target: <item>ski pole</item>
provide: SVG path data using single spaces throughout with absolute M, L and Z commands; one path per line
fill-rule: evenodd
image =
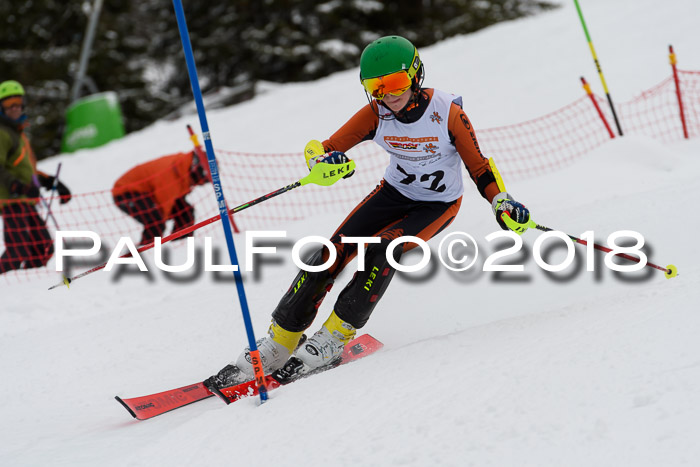
M 42 205 L 47 211 L 47 221 L 50 217 L 57 230 L 61 230 L 46 200 L 40 193 L 38 197 Z M 35 172 L 32 176 L 32 183 L 38 188 L 42 188 L 38 178 Z
M 44 220 L 45 224 L 48 220 L 49 216 L 51 212 L 51 207 L 54 197 L 55 192 L 56 192 L 59 180 L 59 176 L 62 164 L 63 163 L 59 162 L 54 180 L 51 189 L 51 193 L 48 204 L 46 217 Z
M 665 268 L 647 261 L 644 265 L 663 271 L 667 279 L 669 279 L 677 276 L 677 270 L 676 266 L 670 264 Z M 500 192 L 506 192 L 506 188 L 493 159 L 489 158 L 489 164 Z M 522 234 L 525 230 L 515 231 L 520 226 L 505 213 L 502 213 L 501 218 L 511 230 L 517 233 Z M 533 228 L 545 232 L 554 231 L 554 229 L 538 224 L 530 218 L 526 228 Z M 614 253 L 614 256 L 618 256 L 636 263 L 641 263 L 641 259 L 622 253 Z M 611 253 L 612 249 L 600 245 L 592 242 L 593 248 L 604 252 Z M 585 245 L 589 245 L 586 241 L 565 233 L 573 242 Z
M 207 159 L 206 154 L 202 153 L 201 145 L 199 143 L 197 135 L 192 129 L 188 123 L 187 128 L 191 140 L 194 146 L 195 156 L 199 158 L 200 161 L 203 166 L 207 167 L 207 171 L 206 175 L 210 182 L 212 181 L 211 174 L 209 169 L 206 163 Z M 234 220 L 233 215 L 229 213 L 229 219 L 233 227 L 235 234 L 240 232 Z
M 645 266 L 657 269 L 664 272 L 666 278 L 669 279 L 677 276 L 678 272 L 676 266 L 670 264 L 664 268 L 664 267 L 657 265 L 647 261 L 644 265 Z M 535 223 L 534 221 L 530 220 L 528 227 L 537 229 L 545 232 L 554 231 L 554 229 Z M 614 253 L 614 256 L 617 256 L 626 259 L 635 263 L 641 263 L 641 259 L 624 253 Z M 595 243 L 591 243 L 594 249 L 608 253 L 612 253 L 613 250 L 604 246 Z M 590 245 L 587 241 L 565 233 L 571 240 L 582 245 Z
M 51 211 L 51 203 L 53 199 L 54 191 L 57 185 L 58 175 L 60 171 L 61 164 L 59 163 L 56 175 L 52 189 L 51 197 L 49 202 L 46 201 L 44 197 L 39 194 L 38 198 L 46 210 L 47 210 L 46 217 L 44 220 L 45 225 L 48 221 L 49 217 L 51 218 L 57 230 L 61 230 L 57 222 Z M 38 177 L 35 172 L 32 176 L 32 183 L 40 190 L 41 186 Z M 48 243 L 44 251 L 44 255 L 48 253 L 52 243 Z
M 230 209 L 229 213 L 237 213 L 251 207 L 299 187 L 309 184 L 314 184 L 322 186 L 330 186 L 356 168 L 355 161 L 350 160 L 349 162 L 341 165 L 325 163 L 321 162 L 316 164 L 308 175 L 298 181 L 248 202 L 234 208 Z M 189 233 L 220 220 L 220 216 L 217 215 L 186 228 L 177 231 L 161 239 L 161 245 L 181 237 Z M 48 291 L 63 285 L 69 286 L 74 281 L 104 268 L 107 264 L 107 262 L 101 264 L 70 278 L 66 278 L 61 282 L 49 287 Z M 153 248 L 154 242 L 138 247 L 136 252 L 140 253 Z M 119 257 L 123 258 L 131 256 L 129 252 Z
M 592 55 L 597 70 L 613 116 L 619 135 L 624 136 L 614 107 L 613 102 L 606 83 L 601 66 L 598 59 L 590 36 L 579 4 L 578 0 L 574 0 L 575 5 Z

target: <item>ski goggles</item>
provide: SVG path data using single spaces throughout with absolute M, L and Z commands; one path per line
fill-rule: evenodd
M 362 80 L 362 83 L 367 92 L 373 97 L 380 100 L 384 98 L 387 93 L 395 96 L 399 96 L 409 89 L 412 84 L 407 72 L 404 69 L 381 77 L 369 78 Z
M 8 97 L 3 100 L 0 104 L 5 111 L 12 109 L 14 107 L 18 107 L 22 109 L 25 108 L 23 96 L 11 96 L 13 97 Z

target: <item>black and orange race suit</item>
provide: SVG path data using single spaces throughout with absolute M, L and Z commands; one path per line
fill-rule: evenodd
M 362 200 L 340 225 L 330 239 L 337 253 L 336 260 L 326 272 L 311 272 L 301 271 L 273 313 L 273 319 L 283 328 L 290 331 L 302 331 L 310 326 L 325 295 L 338 275 L 357 253 L 357 243 L 342 243 L 342 237 L 362 237 L 375 236 L 381 238 L 381 243 L 367 245 L 364 271 L 358 271 L 340 294 L 333 309 L 340 318 L 357 328 L 364 326 L 377 303 L 385 291 L 395 271 L 386 260 L 387 245 L 394 239 L 403 236 L 414 236 L 427 241 L 446 228 L 454 219 L 460 208 L 461 198 L 446 202 L 413 200 L 403 195 L 383 179 L 377 187 Z M 490 202 L 499 191 L 487 159 L 480 152 L 473 128 L 462 108 L 457 103 L 452 103 L 448 119 L 449 140 L 457 150 L 470 176 L 484 198 Z M 379 124 L 377 101 L 373 101 L 358 112 L 323 144 L 325 151 L 346 151 L 361 142 L 373 139 Z M 399 122 L 409 124 L 417 121 L 423 116 L 433 94 L 432 88 L 420 92 L 418 99 L 395 117 Z M 324 264 L 331 253 L 325 248 L 311 259 L 312 264 Z M 403 243 L 403 247 L 394 249 L 394 259 L 398 261 L 402 253 L 416 246 L 412 243 Z

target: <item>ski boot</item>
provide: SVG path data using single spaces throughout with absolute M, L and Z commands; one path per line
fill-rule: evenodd
M 306 336 L 301 332 L 294 332 L 286 331 L 273 321 L 268 330 L 268 335 L 256 341 L 265 374 L 269 374 L 282 367 L 287 361 L 295 348 L 306 341 Z M 206 379 L 203 383 L 210 391 L 215 392 L 222 388 L 234 386 L 254 379 L 254 371 L 252 366 L 249 347 L 245 348 L 235 362 L 227 365 L 216 374 Z
M 300 344 L 295 354 L 279 369 L 272 373 L 272 377 L 281 384 L 288 384 L 300 378 L 329 369 L 340 364 L 345 344 L 351 341 L 355 336 L 356 328 L 341 319 L 333 312 L 321 328 L 304 345 Z

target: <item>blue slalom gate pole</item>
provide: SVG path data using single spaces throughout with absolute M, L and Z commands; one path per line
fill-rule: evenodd
M 230 257 L 231 264 L 237 267 L 238 261 L 232 231 L 228 215 L 228 209 L 221 185 L 217 162 L 215 156 L 208 125 L 191 44 L 181 0 L 173 0 L 179 31 L 182 43 L 193 93 L 200 122 L 210 172 Z M 267 399 L 267 391 L 265 385 L 265 379 L 262 364 L 257 346 L 244 287 L 240 270 L 236 267 L 234 275 L 247 335 L 256 382 L 258 386 L 261 402 L 264 403 Z

